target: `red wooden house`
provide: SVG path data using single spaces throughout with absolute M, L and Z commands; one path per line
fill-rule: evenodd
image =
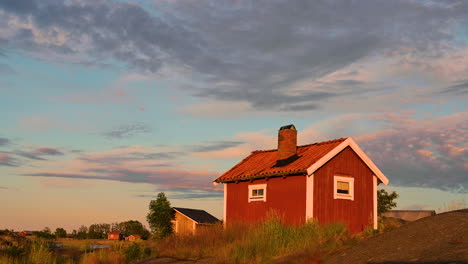
M 385 176 L 351 138 L 344 138 L 301 146 L 297 146 L 297 132 L 294 125 L 280 127 L 278 135 L 278 149 L 259 151 L 254 151 L 247 157 L 218 178 L 214 182 L 224 184 L 224 217 L 225 223 L 240 221 L 250 222 L 264 220 L 268 211 L 273 210 L 283 216 L 285 221 L 291 224 L 301 224 L 312 218 L 317 219 L 319 223 L 343 222 L 349 226 L 349 230 L 354 233 L 361 231 L 369 225 L 377 229 L 377 185 L 381 183 L 386 185 L 390 182 Z

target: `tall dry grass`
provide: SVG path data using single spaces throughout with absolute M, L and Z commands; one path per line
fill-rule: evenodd
M 208 259 L 215 263 L 264 263 L 273 259 L 299 252 L 305 252 L 311 256 L 315 255 L 319 252 L 327 252 L 335 250 L 351 240 L 346 227 L 340 224 L 335 224 L 320 226 L 313 220 L 302 226 L 292 226 L 284 223 L 281 218 L 275 215 L 270 215 L 267 221 L 255 224 L 238 223 L 230 225 L 225 228 L 221 225 L 214 226 L 211 230 L 205 230 L 194 235 L 180 236 L 172 236 L 160 241 L 155 242 L 154 247 L 158 256 L 166 256 L 184 259 Z

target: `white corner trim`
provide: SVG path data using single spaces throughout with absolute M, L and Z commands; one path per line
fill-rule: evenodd
M 373 179 L 373 227 L 375 230 L 378 229 L 378 221 L 377 204 L 378 200 L 377 199 L 377 185 L 378 183 L 377 178 L 374 174 Z
M 333 191 L 334 195 L 334 199 L 346 199 L 355 201 L 354 200 L 354 178 L 352 177 L 334 176 L 334 189 Z M 339 194 L 337 191 L 337 182 L 339 181 L 348 182 L 349 184 L 349 194 Z
M 226 226 L 226 222 L 227 208 L 227 183 L 223 183 L 224 189 L 224 201 L 223 216 L 223 220 L 224 226 Z
M 312 174 L 313 175 L 308 175 L 306 181 L 306 223 L 309 219 L 313 218 L 313 204 L 314 184 L 314 175 Z
M 388 179 L 372 161 L 362 150 L 355 142 L 352 138 L 348 138 L 340 144 L 313 164 L 307 169 L 308 174 L 311 175 L 318 169 L 348 146 L 352 148 L 355 152 L 364 162 L 378 178 L 380 181 L 386 185 L 388 185 L 389 181 Z
M 249 204 L 251 202 L 261 201 L 265 202 L 266 201 L 267 193 L 267 184 L 257 184 L 253 185 L 248 185 L 248 200 Z M 264 196 L 259 199 L 255 199 L 253 196 L 252 198 L 252 190 L 254 190 L 255 189 L 262 189 L 264 190 L 263 195 Z

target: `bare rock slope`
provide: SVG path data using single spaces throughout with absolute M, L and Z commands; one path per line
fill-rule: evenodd
M 421 219 L 417 221 L 409 223 L 389 232 L 373 237 L 356 245 L 356 246 L 338 252 L 324 259 L 324 263 L 328 264 L 341 263 L 421 263 L 468 263 L 468 209 L 449 212 Z

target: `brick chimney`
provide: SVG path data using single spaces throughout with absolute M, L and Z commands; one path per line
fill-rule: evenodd
M 285 160 L 294 156 L 297 154 L 297 131 L 294 125 L 292 123 L 291 125 L 283 126 L 280 129 L 278 133 L 278 160 Z

